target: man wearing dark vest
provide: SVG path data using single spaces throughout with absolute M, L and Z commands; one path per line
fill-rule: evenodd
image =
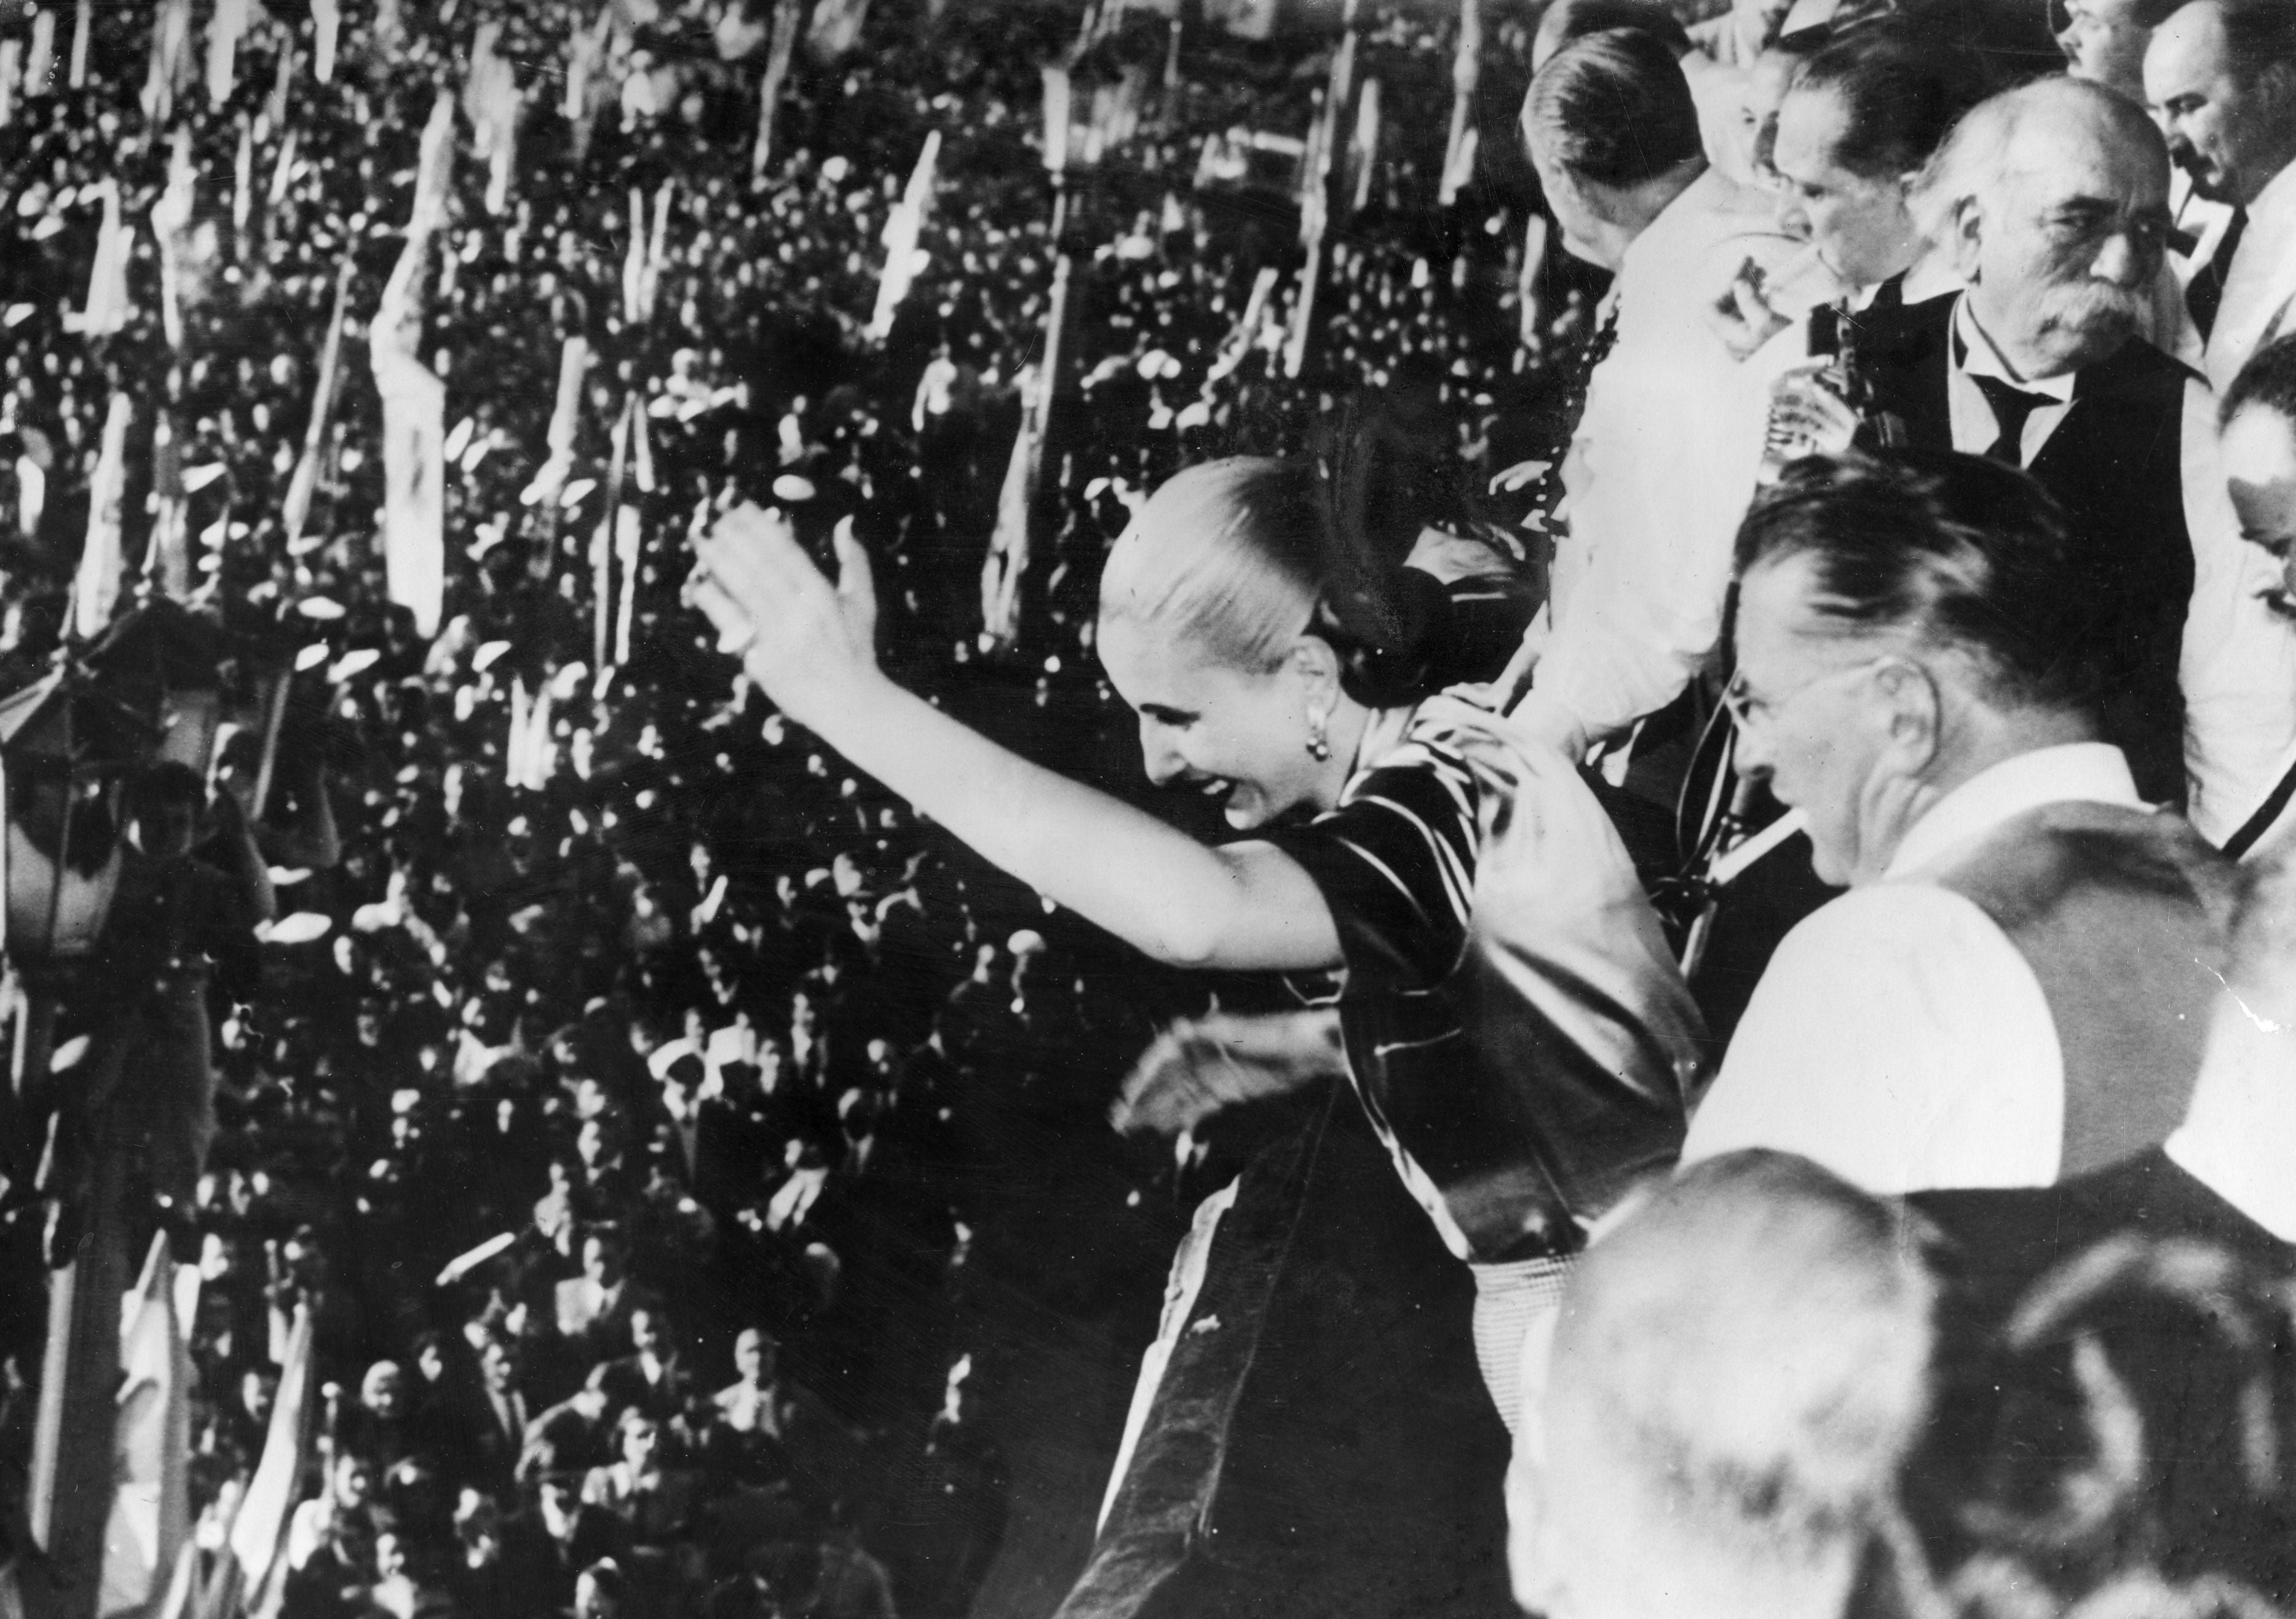
M 2161 1550 L 2184 1564 L 2232 1572 L 2275 1605 L 2296 1601 L 2296 1490 L 2284 1470 L 2257 1465 L 2256 1394 L 2268 1386 L 2284 1411 L 2296 1393 L 2296 1327 L 2273 1297 L 2296 1279 L 2296 860 L 2253 867 L 2233 933 L 2232 957 L 2187 1114 L 2165 1145 L 2052 1188 L 1923 1193 L 1913 1202 L 1948 1237 L 1955 1304 L 1996 1352 L 1970 1361 L 1939 1409 L 1952 1409 L 1934 1457 L 1948 1467 L 2030 1444 L 2042 1456 L 2081 1454 L 2079 1402 L 2050 1397 L 2062 1373 L 2062 1346 L 2080 1337 L 2102 1345 L 2118 1390 L 2148 1418 L 2138 1476 Z
M 2029 471 L 2063 506 L 2081 563 L 2101 583 L 2087 637 L 2104 666 L 2102 736 L 2123 751 L 2144 801 L 2189 808 L 2202 831 L 2220 839 L 2267 768 L 2255 711 L 2285 709 L 2292 694 L 2255 689 L 2236 648 L 2268 631 L 2216 464 L 2210 399 L 2197 376 L 2141 340 L 2168 235 L 2169 156 L 2161 136 L 2136 105 L 2094 85 L 2055 78 L 1997 96 L 1970 111 L 1933 159 L 1917 191 L 1917 212 L 1965 290 L 1864 316 L 1857 333 L 1857 366 L 1869 394 L 1860 448 L 1912 446 L 1980 455 Z
M 1884 461 L 1854 454 L 1799 462 L 1756 503 L 1738 537 L 1737 671 L 1726 696 L 1740 723 L 1739 765 L 1808 816 L 1816 875 L 1850 889 L 1798 925 L 1772 958 L 1688 1136 L 1685 1162 L 1753 1146 L 1801 1153 L 1868 1191 L 2046 1186 L 2160 1144 L 2185 1114 L 2217 990 L 2237 870 L 2178 817 L 2144 803 L 2120 750 L 2102 740 L 2094 577 L 2060 507 L 2030 478 L 1985 457 L 1913 449 Z

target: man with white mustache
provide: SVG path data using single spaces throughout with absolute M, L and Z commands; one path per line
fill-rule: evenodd
M 2243 546 L 2217 460 L 2212 400 L 2200 378 L 2141 340 L 2169 232 L 2169 155 L 2161 134 L 2132 102 L 2092 84 L 2052 78 L 1998 95 L 1972 110 L 1931 160 L 1914 193 L 1915 214 L 1964 290 L 1860 318 L 1857 334 L 1860 369 L 1872 394 L 1858 443 L 1951 449 L 2025 469 L 2064 506 L 2081 553 L 2104 586 L 2095 635 L 2109 667 L 2103 736 L 2128 754 L 2139 792 L 2149 801 L 2185 807 L 2202 834 L 2221 842 L 2267 778 L 2296 710 L 2296 691 L 2256 679 L 2251 642 L 2284 636 L 2258 603 L 2255 548 Z

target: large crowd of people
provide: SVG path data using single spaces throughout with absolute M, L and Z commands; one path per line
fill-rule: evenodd
M 1492 1613 L 1558 1617 L 2296 1614 L 2296 21 L 2282 0 L 2071 0 L 2054 21 L 1954 2 L 1374 5 L 1266 29 L 1242 8 L 954 0 L 164 0 L 155 8 L 0 8 L 0 681 L 127 665 L 135 616 L 221 686 L 202 756 L 53 778 L 4 723 L 10 864 L 115 875 L 110 930 L 45 1026 L 13 986 L 18 1081 L 0 1116 L 0 1569 L 41 1559 L 59 1275 L 113 1195 L 191 1277 L 190 1555 L 114 1613 L 893 1619 L 1064 1612 Z M 276 1556 L 238 1598 L 222 1589 L 280 1404 L 309 1408 Z M 1213 1388 L 1247 1297 L 1312 1371 Z M 1257 1523 L 1220 1503 L 1290 1448 L 1333 1460 Z M 1470 1485 L 1459 1544 L 1398 1549 Z M 1473 1408 L 1411 1432 L 1457 1369 Z

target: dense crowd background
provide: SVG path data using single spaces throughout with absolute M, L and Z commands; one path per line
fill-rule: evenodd
M 863 18 L 849 50 L 799 50 L 764 168 L 754 161 L 766 14 L 734 0 L 467 0 L 347 7 L 332 82 L 316 79 L 306 8 L 275 0 L 242 38 L 228 97 L 184 82 L 163 120 L 145 106 L 146 9 L 97 7 L 85 87 L 66 84 L 67 13 L 50 82 L 15 95 L 0 134 L 0 463 L 6 684 L 38 676 L 59 641 L 109 399 L 135 401 L 123 515 L 131 564 L 152 545 L 164 413 L 194 563 L 193 604 L 232 637 L 231 702 L 245 719 L 269 670 L 295 662 L 271 801 L 257 829 L 288 927 L 214 990 L 222 1130 L 193 1204 L 168 1212 L 177 1258 L 201 1266 L 196 1503 L 226 1500 L 251 1471 L 294 1306 L 314 1320 L 328 1476 L 291 1535 L 285 1613 L 964 1614 L 1024 1500 L 1080 1545 L 1093 1502 L 1029 1494 L 1032 1435 L 1058 1425 L 1104 1468 L 1177 1232 L 1250 1140 L 1130 1144 L 1104 1122 L 1113 1088 L 1161 1019 L 1203 1007 L 1207 984 L 1162 973 L 980 864 L 757 703 L 677 598 L 696 514 L 740 494 L 789 507 L 815 540 L 848 515 L 878 560 L 889 656 L 906 681 L 1060 770 L 1142 793 L 1129 717 L 1099 677 L 1090 642 L 1099 555 L 1148 488 L 1205 453 L 1295 444 L 1316 415 L 1366 390 L 1462 465 L 1462 504 L 1536 451 L 1548 382 L 1583 325 L 1567 269 L 1520 285 L 1529 185 L 1507 133 L 1529 70 L 1525 27 L 1502 13 L 1485 40 L 1482 163 L 1455 208 L 1434 206 L 1452 92 L 1449 20 L 1374 16 L 1357 70 L 1383 83 L 1379 160 L 1333 234 L 1315 341 L 1296 378 L 1279 354 L 1300 255 L 1287 184 L 1209 183 L 1204 147 L 1242 127 L 1300 137 L 1328 67 L 1327 37 L 1254 43 L 1110 9 L 1078 78 L 1146 87 L 1140 130 L 1096 168 L 1071 170 L 1065 242 L 1041 159 L 1039 65 L 1078 43 L 1070 9 L 996 0 L 818 7 L 816 22 Z M 446 382 L 447 571 L 442 630 L 427 642 L 384 590 L 381 415 L 363 345 L 411 208 L 419 136 L 440 88 L 462 95 L 477 31 L 493 26 L 521 95 L 516 158 L 498 210 L 464 131 L 422 357 Z M 1072 323 L 1018 640 L 983 638 L 980 575 L 1060 251 L 1075 255 Z M 18 1494 L 41 1324 L 40 1119 L 18 1118 L 7 1168 L 8 1480 Z M 884 337 L 869 333 L 887 223 L 929 131 L 941 137 L 923 268 Z M 102 337 L 68 330 L 98 253 L 108 180 L 134 233 L 125 325 Z M 176 129 L 187 131 L 195 201 L 176 266 L 184 329 L 170 341 L 152 231 Z M 1085 1393 L 1035 1382 L 1030 1346 L 1081 1322 L 1119 1346 L 1105 1385 Z M 618 489 L 642 523 L 637 569 L 602 608 L 591 547 Z M 545 478 L 565 340 L 590 345 L 569 463 Z M 638 208 L 664 220 L 652 299 L 629 302 L 624 278 Z M 348 318 L 332 414 L 311 426 L 339 285 Z M 603 43 L 586 110 L 568 117 L 566 74 L 576 36 Z M 319 473 L 309 520 L 291 537 L 282 512 L 308 440 Z M 0 36 L 30 49 L 35 8 L 9 5 Z

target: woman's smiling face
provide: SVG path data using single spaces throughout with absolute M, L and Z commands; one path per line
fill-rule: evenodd
M 1308 752 L 1316 682 L 1290 659 L 1269 672 L 1243 669 L 1215 660 L 1187 637 L 1168 637 L 1130 620 L 1103 619 L 1099 641 L 1101 661 L 1117 691 L 1137 715 L 1145 773 L 1158 786 L 1192 785 L 1222 803 L 1227 824 L 1240 831 L 1261 827 L 1300 807 L 1324 808 L 1331 768 Z

